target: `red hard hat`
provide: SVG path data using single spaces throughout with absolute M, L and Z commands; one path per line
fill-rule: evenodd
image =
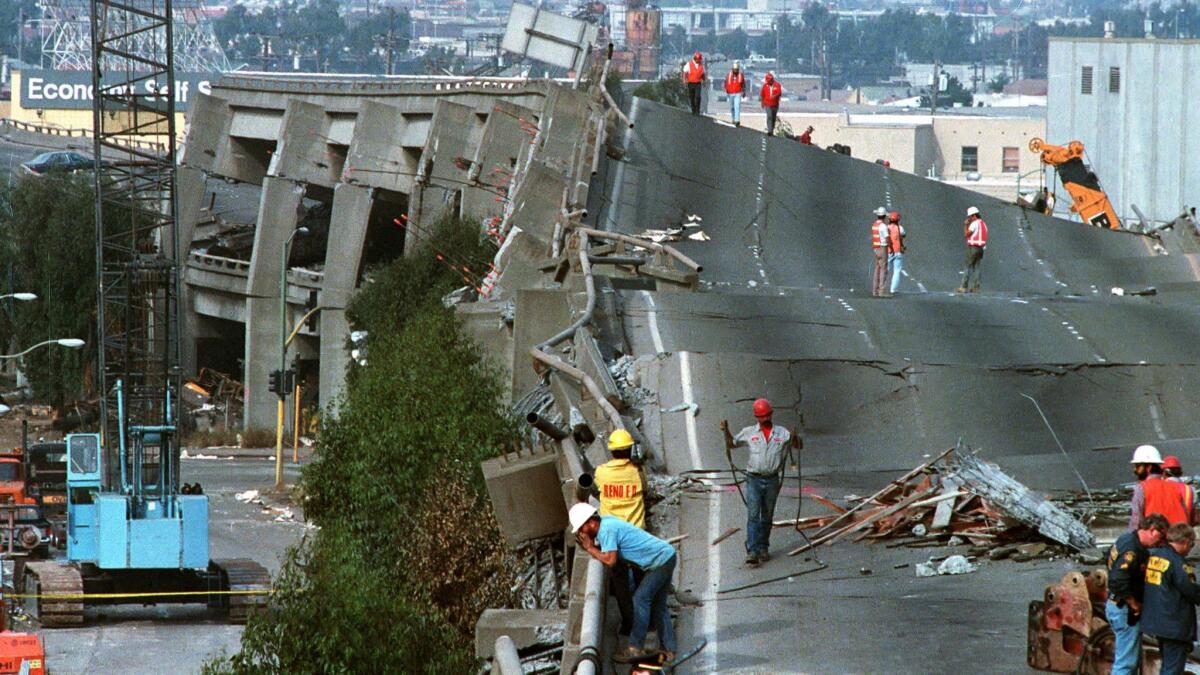
M 1181 464 L 1179 459 L 1175 456 L 1168 456 L 1164 458 L 1161 466 L 1165 469 L 1172 469 L 1181 468 Z
M 753 413 L 755 417 L 765 417 L 771 415 L 773 411 L 773 409 L 769 401 L 764 398 L 758 398 L 753 405 Z
M 894 222 L 899 222 L 901 217 L 899 213 L 895 211 L 888 212 L 888 217 L 889 221 Z
M 702 56 L 701 52 L 698 51 L 694 53 L 694 59 L 698 61 L 702 60 Z

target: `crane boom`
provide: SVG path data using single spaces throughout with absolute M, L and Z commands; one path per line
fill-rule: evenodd
M 1072 198 L 1071 210 L 1078 213 L 1084 221 L 1095 226 L 1113 229 L 1121 229 L 1121 223 L 1107 195 L 1101 187 L 1098 178 L 1084 162 L 1085 149 L 1082 142 L 1074 140 L 1065 146 L 1049 144 L 1039 138 L 1032 138 L 1029 143 L 1029 148 L 1032 152 L 1039 153 L 1043 165 L 1054 167 L 1059 179 Z

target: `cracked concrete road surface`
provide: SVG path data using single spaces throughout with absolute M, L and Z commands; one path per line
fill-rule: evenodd
M 1200 421 L 1193 404 L 1200 380 L 1200 304 L 1195 293 L 1200 274 L 1192 233 L 1169 233 L 1162 242 L 1134 233 L 1105 231 L 1028 212 L 994 199 L 859 160 L 635 99 L 624 161 L 607 161 L 588 213 L 593 227 L 629 233 L 678 225 L 694 213 L 711 241 L 674 244 L 704 266 L 700 293 L 660 293 L 619 285 L 625 337 L 634 356 L 658 355 L 643 385 L 659 395 L 644 417 L 644 429 L 670 473 L 707 477 L 708 489 L 684 493 L 678 528 L 686 534 L 676 586 L 687 600 L 678 619 L 681 650 L 705 637 L 709 646 L 688 665 L 693 672 L 1026 672 L 1026 607 L 1077 562 L 985 562 L 978 572 L 958 577 L 916 578 L 913 567 L 931 555 L 953 552 L 843 543 L 815 551 L 829 567 L 813 572 L 815 560 L 784 555 L 803 542 L 797 531 L 775 528 L 770 562 L 754 570 L 743 567 L 745 510 L 727 474 L 718 423 L 727 418 L 734 429 L 752 423 L 748 403 L 760 395 L 775 401 L 777 424 L 802 424 L 806 445 L 799 465 L 790 466 L 775 518 L 792 518 L 798 506 L 797 472 L 805 490 L 833 498 L 869 493 L 960 440 L 1035 490 L 1079 490 L 1073 464 L 1091 487 L 1111 487 L 1131 479 L 1127 462 L 1133 446 L 1151 441 L 1190 467 L 1200 465 Z M 869 292 L 871 211 L 878 206 L 900 211 L 908 233 L 904 280 L 895 298 L 873 298 Z M 965 254 L 961 226 L 967 206 L 979 206 L 990 228 L 981 294 L 955 295 Z M 1157 287 L 1155 297 L 1113 297 L 1113 287 Z M 696 403 L 699 414 L 657 412 L 681 403 Z M 1061 452 L 1033 402 L 1037 401 L 1067 452 Z M 732 526 L 744 528 L 714 547 L 710 542 Z M 804 515 L 828 512 L 806 498 Z

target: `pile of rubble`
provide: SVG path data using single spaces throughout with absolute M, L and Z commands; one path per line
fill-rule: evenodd
M 182 392 L 182 398 L 185 409 L 190 413 L 193 424 L 198 431 L 224 430 L 234 428 L 240 424 L 244 402 L 244 388 L 242 383 L 228 375 L 208 368 L 202 368 L 197 379 L 185 382 Z
M 844 507 L 821 497 L 815 499 L 832 510 L 829 515 L 800 518 L 794 526 L 800 530 L 816 530 L 809 535 L 810 542 L 790 552 L 794 556 L 811 548 L 852 537 L 854 541 L 901 540 L 891 546 L 925 547 L 936 544 L 959 545 L 969 543 L 993 560 L 1009 557 L 1021 559 L 1093 550 L 1096 542 L 1091 532 L 1071 511 L 1034 493 L 992 464 L 983 461 L 970 452 L 952 449 L 919 466 L 872 495 Z

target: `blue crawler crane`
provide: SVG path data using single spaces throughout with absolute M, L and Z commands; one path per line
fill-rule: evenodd
M 67 440 L 67 560 L 27 563 L 23 578 L 27 610 L 47 627 L 83 623 L 85 606 L 97 604 L 205 603 L 239 623 L 264 604 L 271 579 L 264 568 L 251 560 L 209 560 L 208 500 L 199 486 L 180 483 L 179 267 L 180 253 L 175 189 L 176 135 L 171 4 L 153 0 L 91 0 L 94 156 L 97 282 L 96 390 L 101 399 L 97 432 L 71 434 Z

